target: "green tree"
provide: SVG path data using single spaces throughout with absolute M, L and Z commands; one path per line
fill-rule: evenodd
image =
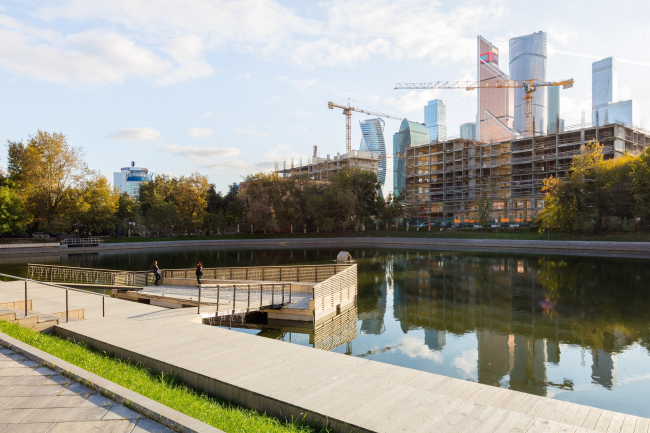
M 61 231 L 67 225 L 67 216 L 61 210 L 66 206 L 66 202 L 71 200 L 73 191 L 80 188 L 91 173 L 83 159 L 83 150 L 79 147 L 73 147 L 68 144 L 64 135 L 55 133 L 51 134 L 39 130 L 35 136 L 31 136 L 27 143 L 8 141 L 8 169 L 9 179 L 17 185 L 25 202 L 28 213 L 33 216 L 33 221 L 41 230 L 52 231 Z
M 172 192 L 172 198 L 178 209 L 179 222 L 188 233 L 196 227 L 200 226 L 202 222 L 204 212 L 207 206 L 207 198 L 210 187 L 207 177 L 197 172 L 186 178 L 182 177 L 176 187 Z
M 154 204 L 157 204 L 162 201 L 168 203 L 172 201 L 172 196 L 173 192 L 179 183 L 179 179 L 162 174 L 154 177 L 154 179 L 141 183 L 139 189 L 138 200 L 141 206 L 142 211 L 146 213 Z
M 130 227 L 128 223 L 133 222 L 137 224 L 140 223 L 140 203 L 132 197 L 127 192 L 123 192 L 118 196 L 117 209 L 114 219 L 115 225 L 115 231 L 127 232 Z
M 100 175 L 96 175 L 82 183 L 80 188 L 72 192 L 73 201 L 67 210 L 71 221 L 79 230 L 80 235 L 91 233 L 97 234 L 103 231 L 114 227 L 114 218 L 118 208 L 119 196 L 115 188 L 111 185 L 106 177 Z
M 23 200 L 22 200 L 18 191 L 7 186 L 0 186 L 0 234 L 4 235 L 23 232 L 29 223 L 29 217 L 25 209 Z
M 145 223 L 159 235 L 167 233 L 172 234 L 175 227 L 179 222 L 178 207 L 173 203 L 168 203 L 161 200 L 150 207 L 145 216 Z
M 398 218 L 402 218 L 404 215 L 404 194 L 403 192 L 395 196 L 392 191 L 390 192 L 381 206 L 380 211 L 380 217 L 383 222 L 388 225 L 388 229 L 392 223 Z

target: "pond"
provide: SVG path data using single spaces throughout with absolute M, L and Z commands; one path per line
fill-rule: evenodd
M 510 253 L 415 251 L 361 248 L 349 250 L 358 262 L 359 293 L 356 310 L 341 315 L 328 331 L 309 328 L 255 325 L 256 329 L 232 328 L 239 331 L 325 349 L 363 358 L 520 391 L 642 416 L 650 417 L 650 357 L 648 351 L 650 340 L 650 260 L 640 259 L 516 254 Z M 314 249 L 238 250 L 218 248 L 188 249 L 183 248 L 114 253 L 66 255 L 41 258 L 0 260 L 0 273 L 26 276 L 26 262 L 143 271 L 156 259 L 163 268 L 186 268 L 201 260 L 205 267 L 332 263 L 340 249 Z

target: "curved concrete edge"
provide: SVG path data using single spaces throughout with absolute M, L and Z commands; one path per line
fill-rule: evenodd
M 209 425 L 123 387 L 40 350 L 12 337 L 0 332 L 0 344 L 36 362 L 57 372 L 62 375 L 79 383 L 118 403 L 123 405 L 172 430 L 185 433 L 225 433 Z
M 650 253 L 650 242 L 576 241 L 511 240 L 455 239 L 370 237 L 340 237 L 338 238 L 278 238 L 264 239 L 188 240 L 145 242 L 108 243 L 97 247 L 88 247 L 77 249 L 73 251 L 55 251 L 51 248 L 4 251 L 0 250 L 0 255 L 7 254 L 36 254 L 53 253 L 62 254 L 85 252 L 111 252 L 138 249 L 149 249 L 195 247 L 326 247 L 357 247 L 372 246 L 376 247 L 441 248 L 465 248 L 500 251 L 506 249 L 520 251 L 533 254 L 541 252 L 558 251 L 585 252 L 599 252 L 603 253 L 614 252 L 641 253 Z

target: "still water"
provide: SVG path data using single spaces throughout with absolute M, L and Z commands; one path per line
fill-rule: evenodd
M 357 307 L 334 319 L 326 329 L 255 325 L 257 329 L 232 328 L 240 331 L 425 371 L 642 416 L 650 417 L 650 286 L 650 259 L 637 259 L 492 253 L 366 249 L 349 250 L 358 262 L 359 293 Z M 63 265 L 132 270 L 146 270 L 154 259 L 163 268 L 191 267 L 200 259 L 205 267 L 331 263 L 340 249 L 232 250 L 205 248 L 200 250 L 177 249 L 103 254 L 86 254 L 0 261 L 0 272 L 25 276 L 27 261 Z

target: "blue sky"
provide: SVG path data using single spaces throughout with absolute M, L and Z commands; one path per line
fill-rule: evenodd
M 39 130 L 64 133 L 72 145 L 84 147 L 88 164 L 108 177 L 132 161 L 155 172 L 180 176 L 200 171 L 222 190 L 248 173 L 273 170 L 275 162 L 309 157 L 315 144 L 321 156 L 345 151 L 345 119 L 339 110 L 327 110 L 327 101 L 344 101 L 349 97 L 372 109 L 422 122 L 424 106 L 429 99 L 442 98 L 447 106 L 448 135 L 458 135 L 459 124 L 475 120 L 475 92 L 457 91 L 412 92 L 392 90 L 396 82 L 475 79 L 476 34 L 480 34 L 501 48 L 500 65 L 507 73 L 508 39 L 544 29 L 549 36 L 548 79 L 575 78 L 575 87 L 562 93 L 562 115 L 568 125 L 579 123 L 582 108 L 591 116 L 591 62 L 611 55 L 619 59 L 620 98 L 640 101 L 643 119 L 650 113 L 650 87 L 645 79 L 650 71 L 650 36 L 646 26 L 650 5 L 641 1 L 543 2 L 489 0 L 444 2 L 409 0 L 391 1 L 371 0 L 309 2 L 260 0 L 224 1 L 115 0 L 9 1 L 0 2 L 0 117 L 0 140 L 22 140 Z M 386 119 L 386 141 L 389 148 L 400 121 Z M 353 116 L 352 144 L 356 148 L 360 142 L 359 114 Z M 3 150 L 0 164 L 7 164 Z

